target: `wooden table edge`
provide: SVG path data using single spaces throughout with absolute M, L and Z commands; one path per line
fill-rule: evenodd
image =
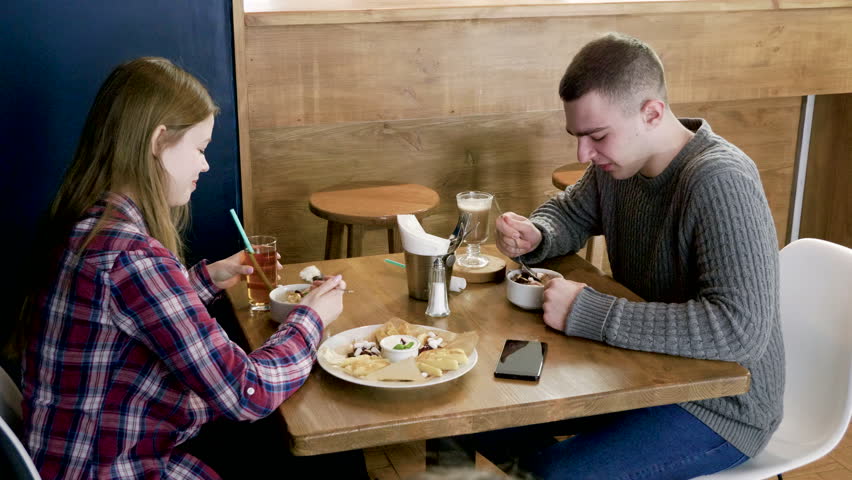
M 735 364 L 743 372 L 739 375 L 699 382 L 684 386 L 651 386 L 645 389 L 603 394 L 593 394 L 561 400 L 519 405 L 506 408 L 482 410 L 478 412 L 457 415 L 453 420 L 451 429 L 442 428 L 439 432 L 432 425 L 445 424 L 447 419 L 443 417 L 423 418 L 368 427 L 354 430 L 360 434 L 353 440 L 353 431 L 346 434 L 348 449 L 360 449 L 392 444 L 446 437 L 556 421 L 554 417 L 569 419 L 670 404 L 670 402 L 659 401 L 660 392 L 688 390 L 687 399 L 681 403 L 742 394 L 750 390 L 751 373 L 743 366 Z M 342 433 L 335 431 L 309 435 L 301 435 L 290 433 L 291 453 L 296 456 L 309 456 L 342 451 L 334 438 Z M 624 408 L 625 397 L 639 396 L 652 391 L 656 394 L 648 396 L 652 401 L 631 401 L 631 408 Z M 501 422 L 482 422 L 481 418 L 492 417 L 495 410 L 502 410 Z M 716 387 L 722 387 L 723 396 L 718 391 L 708 395 L 698 393 Z M 401 427 L 415 425 L 424 435 L 411 435 L 411 429 Z M 519 414 L 525 419 L 522 423 L 506 421 Z M 554 408 L 559 412 L 554 415 Z M 404 430 L 404 434 L 396 434 Z

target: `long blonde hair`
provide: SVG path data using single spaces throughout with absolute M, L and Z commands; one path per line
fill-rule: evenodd
M 43 220 L 38 237 L 43 241 L 39 256 L 48 262 L 33 269 L 27 292 L 22 292 L 18 324 L 8 343 L 7 353 L 20 352 L 25 340 L 27 326 L 37 310 L 32 303 L 38 295 L 55 276 L 57 258 L 49 257 L 66 246 L 71 229 L 106 192 L 127 192 L 141 211 L 149 233 L 183 260 L 183 243 L 181 234 L 189 219 L 189 206 L 169 207 L 167 199 L 169 176 L 152 150 L 152 135 L 159 125 L 166 126 L 159 145 L 165 146 L 178 141 L 187 129 L 219 111 L 203 85 L 193 76 L 167 59 L 156 57 L 144 57 L 127 62 L 115 68 L 102 85 L 89 112 L 73 159 L 47 215 Z M 110 205 L 81 248 L 95 236 L 112 214 Z
M 50 220 L 69 229 L 107 191 L 127 191 L 140 209 L 150 235 L 183 259 L 182 231 L 188 220 L 188 206 L 170 207 L 167 202 L 168 174 L 151 150 L 151 138 L 158 125 L 166 126 L 164 144 L 178 141 L 186 130 L 219 111 L 208 93 L 195 77 L 166 59 L 154 57 L 143 57 L 118 66 L 104 82 L 90 110 L 73 160 L 50 210 Z M 90 238 L 98 233 L 100 223 L 91 233 Z M 110 216 L 105 213 L 102 222 Z

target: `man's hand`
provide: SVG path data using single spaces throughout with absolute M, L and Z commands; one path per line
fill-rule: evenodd
M 539 244 L 542 238 L 541 233 L 529 219 L 511 212 L 507 212 L 497 217 L 496 222 L 497 240 L 496 244 L 499 250 L 508 257 L 514 258 L 534 250 Z
M 544 312 L 543 317 L 545 324 L 563 333 L 566 325 L 567 318 L 570 313 L 574 303 L 581 292 L 587 285 L 583 283 L 576 282 L 562 278 L 556 278 L 547 282 L 543 294 L 543 308 Z

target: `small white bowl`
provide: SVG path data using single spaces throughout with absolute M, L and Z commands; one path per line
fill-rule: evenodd
M 384 338 L 380 341 L 380 346 L 383 357 L 394 363 L 413 357 L 417 357 L 420 346 L 419 342 L 415 337 L 407 335 L 391 335 Z M 401 344 L 401 340 L 407 344 L 411 343 L 413 345 L 406 349 L 395 349 L 394 347 Z
M 514 281 L 515 278 L 520 275 L 521 271 L 520 269 L 509 271 L 506 276 L 507 292 L 507 299 L 515 305 L 521 308 L 529 310 L 541 309 L 543 302 L 543 295 L 544 287 L 542 286 L 521 284 Z M 564 278 L 562 274 L 552 270 L 540 268 L 530 268 L 536 273 L 544 273 L 551 276 L 551 278 Z
M 275 321 L 281 323 L 285 320 L 292 310 L 296 307 L 297 303 L 291 303 L 287 301 L 287 293 L 294 291 L 300 291 L 306 289 L 312 285 L 309 284 L 292 284 L 288 285 L 280 285 L 270 292 L 270 317 Z

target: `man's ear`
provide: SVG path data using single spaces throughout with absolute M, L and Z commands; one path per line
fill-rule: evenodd
M 643 104 L 640 110 L 642 118 L 644 124 L 651 128 L 654 128 L 660 124 L 664 117 L 666 106 L 664 102 L 658 99 L 650 99 Z
M 164 137 L 166 129 L 165 125 L 158 125 L 154 130 L 151 136 L 150 142 L 151 142 L 150 146 L 152 154 L 156 159 L 161 153 L 163 148 L 165 137 Z

